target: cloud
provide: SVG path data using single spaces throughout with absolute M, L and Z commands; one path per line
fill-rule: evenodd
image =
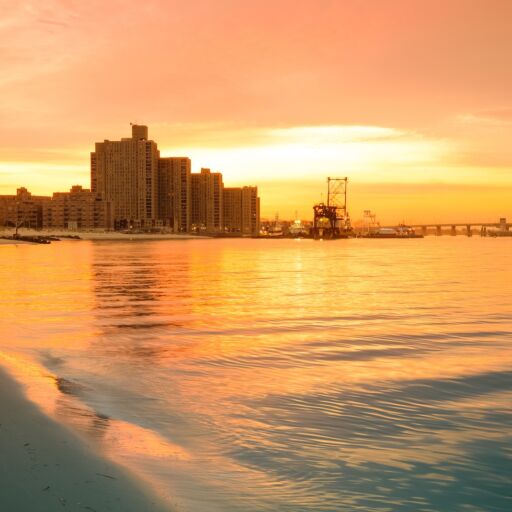
M 480 117 L 492 119 L 502 120 L 512 122 L 512 107 L 508 107 L 510 108 L 492 109 L 483 111 L 479 113 Z
M 288 144 L 298 143 L 311 145 L 394 141 L 413 136 L 414 134 L 388 127 L 355 125 L 337 125 L 285 126 L 245 125 L 241 123 L 155 123 L 150 126 L 152 136 L 163 146 L 180 144 L 191 147 L 231 147 L 235 146 L 243 147 L 289 143 Z
M 346 125 L 329 125 L 325 126 L 303 126 L 273 129 L 269 130 L 269 134 L 277 140 L 283 141 L 316 144 L 314 143 L 329 144 L 369 142 L 380 142 L 400 139 L 407 135 L 405 132 L 391 128 L 376 126 Z
M 446 161 L 446 165 L 467 168 L 474 168 L 487 169 L 487 172 L 492 171 L 497 179 L 500 175 L 507 175 L 512 178 L 512 150 L 501 147 L 492 149 L 485 148 L 476 149 L 474 147 L 461 148 L 461 150 L 447 156 Z
M 457 119 L 463 123 L 472 124 L 496 125 L 511 124 L 512 122 L 512 107 L 507 107 L 503 108 L 489 109 L 481 110 L 473 113 L 458 115 Z
M 0 162 L 17 172 L 10 175 L 48 190 L 66 190 L 78 177 L 87 185 L 88 154 L 95 141 L 129 136 L 129 120 L 149 124 L 151 137 L 158 142 L 163 154 L 190 155 L 195 170 L 202 166 L 223 170 L 227 183 L 255 183 L 283 178 L 293 187 L 308 180 L 323 184 L 326 175 L 342 174 L 361 182 L 424 182 L 430 180 L 479 183 L 507 181 L 510 170 L 510 143 L 512 74 L 507 63 L 512 40 L 509 24 L 512 2 L 474 1 L 468 10 L 463 0 L 445 3 L 441 17 L 438 3 L 395 0 L 388 2 L 319 2 L 315 0 L 277 0 L 268 2 L 151 0 L 136 3 L 117 0 L 48 0 L 41 2 L 24 0 L 3 3 L 0 21 Z

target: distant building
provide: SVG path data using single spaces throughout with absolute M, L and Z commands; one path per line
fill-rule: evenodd
M 70 192 L 55 192 L 50 200 L 50 198 L 43 203 L 42 219 L 43 228 L 48 229 L 61 229 L 80 230 L 104 228 L 108 229 L 113 227 L 113 214 L 110 203 L 102 199 L 93 192 L 78 185 L 72 187 Z
M 258 195 L 257 187 L 253 186 L 244 186 L 242 189 L 242 233 L 257 236 L 259 235 L 260 225 L 260 199 Z
M 54 228 L 79 230 L 83 229 L 150 230 L 167 226 L 175 232 L 233 233 L 243 235 L 257 235 L 259 231 L 259 200 L 256 187 L 224 188 L 222 173 L 203 168 L 199 173 L 191 173 L 191 160 L 186 157 L 160 157 L 156 142 L 148 139 L 148 127 L 141 125 L 132 125 L 132 137 L 114 141 L 105 140 L 95 144 L 95 150 L 90 155 L 91 190 L 74 185 L 69 192 L 55 192 L 52 197 L 34 196 L 24 188 L 19 188 L 16 195 L 0 195 L 0 227 Z
M 223 214 L 224 230 L 229 233 L 242 233 L 242 189 L 239 187 L 225 187 L 223 193 Z
M 164 225 L 172 228 L 174 232 L 186 232 L 190 231 L 191 223 L 191 162 L 189 158 L 183 157 L 165 157 L 158 160 L 158 192 L 159 218 Z
M 43 204 L 51 198 L 45 196 L 33 196 L 26 188 L 22 187 L 17 189 L 16 195 L 0 195 L 0 228 L 9 227 L 23 227 L 35 229 L 40 229 L 42 226 Z
M 132 125 L 132 137 L 114 141 L 107 140 L 95 144 L 95 151 L 91 153 L 91 191 L 106 201 L 112 204 L 115 228 L 120 229 L 132 227 L 146 229 L 159 225 L 158 218 L 158 163 L 159 153 L 156 142 L 148 140 L 148 130 L 146 126 Z
M 247 235 L 258 236 L 260 228 L 260 202 L 257 191 L 257 187 L 245 186 L 246 187 L 224 188 L 223 205 L 223 213 L 224 231 L 231 233 L 239 233 L 242 235 Z
M 217 172 L 212 173 L 209 169 L 202 168 L 200 173 L 191 173 L 191 220 L 192 228 L 210 233 L 220 232 L 223 231 L 223 185 L 222 174 Z

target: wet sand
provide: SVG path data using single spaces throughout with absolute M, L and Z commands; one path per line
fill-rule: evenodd
M 141 484 L 137 482 L 121 468 L 91 451 L 88 447 L 68 430 L 50 419 L 25 398 L 20 388 L 7 374 L 0 370 L 0 511 L 34 512 L 77 511 L 171 512 L 172 508 L 164 503 Z
M 0 238 L 0 245 L 23 245 L 32 244 L 29 242 L 19 240 L 15 240 L 5 239 Z

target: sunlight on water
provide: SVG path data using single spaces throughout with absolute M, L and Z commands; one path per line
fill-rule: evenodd
M 512 272 L 509 260 L 512 248 L 510 239 L 429 238 L 422 240 L 350 240 L 321 243 L 305 240 L 198 240 L 186 242 L 60 242 L 47 246 L 0 246 L 3 319 L 0 358 L 26 386 L 29 397 L 115 459 L 134 470 L 187 511 L 505 511 L 511 510 L 512 438 Z

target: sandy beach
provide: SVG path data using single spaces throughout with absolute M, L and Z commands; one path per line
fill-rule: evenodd
M 170 507 L 163 503 L 116 465 L 91 452 L 86 445 L 65 428 L 53 421 L 38 410 L 36 406 L 26 399 L 17 383 L 0 370 L 0 461 L 0 510 L 8 512 L 53 512 L 58 510 L 98 512 L 102 511 L 145 512 L 171 511 Z
M 161 233 L 125 233 L 110 231 L 78 231 L 56 230 L 37 230 L 22 229 L 18 233 L 23 236 L 49 236 L 62 237 L 63 240 L 69 239 L 74 240 L 68 237 L 78 236 L 82 240 L 126 241 L 149 240 L 183 240 L 204 239 L 211 238 L 207 236 L 203 236 L 187 234 Z M 9 240 L 0 238 L 0 244 L 6 244 L 11 243 L 19 244 L 20 241 Z M 0 231 L 0 236 L 10 236 L 14 233 L 10 231 Z

